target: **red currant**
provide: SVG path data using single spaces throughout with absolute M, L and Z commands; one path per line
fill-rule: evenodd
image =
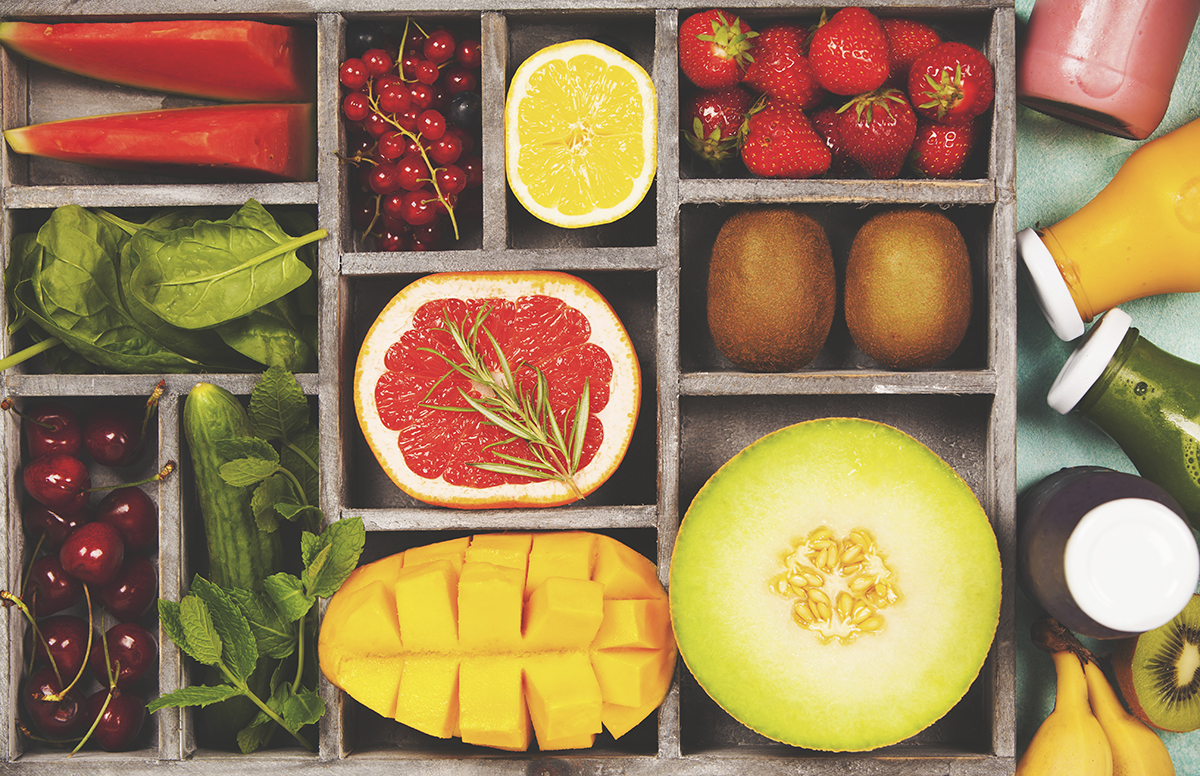
M 386 161 L 394 161 L 400 158 L 404 154 L 408 141 L 406 137 L 399 130 L 386 133 L 380 137 L 378 145 L 378 153 L 380 157 Z
M 444 29 L 438 29 L 431 33 L 424 42 L 422 50 L 425 57 L 434 63 L 439 65 L 449 60 L 454 56 L 457 42 L 452 34 Z
M 435 174 L 435 180 L 440 190 L 445 194 L 452 194 L 456 195 L 466 188 L 466 175 L 460 167 L 451 164 L 444 167 L 438 168 Z
M 377 84 L 378 103 L 381 110 L 386 113 L 399 113 L 408 109 L 411 102 L 410 90 L 407 84 L 398 78 L 390 76 L 384 77 L 389 80 L 385 83 Z
M 388 194 L 399 188 L 399 174 L 398 167 L 391 163 L 382 163 L 375 166 L 369 179 L 369 184 L 374 192 L 380 194 Z
M 422 57 L 414 52 L 409 52 L 403 56 L 400 62 L 400 73 L 402 78 L 407 81 L 414 81 L 416 78 L 416 72 L 417 64 L 422 61 Z
M 392 69 L 393 62 L 389 54 L 381 49 L 371 49 L 363 53 L 361 59 L 365 66 L 367 72 L 370 76 L 379 77 L 388 73 Z
M 430 108 L 435 98 L 435 91 L 429 84 L 421 83 L 414 83 L 409 85 L 411 102 L 412 107 L 422 110 Z
M 455 52 L 455 57 L 459 64 L 467 68 L 474 69 L 481 67 L 481 58 L 480 41 L 472 39 L 467 39 L 459 42 Z
M 471 133 L 461 127 L 452 124 L 447 127 L 446 134 L 455 134 L 458 138 L 461 144 L 462 150 L 462 154 L 470 154 L 474 148 L 475 142 L 474 138 Z
M 408 31 L 403 43 L 403 51 L 408 52 L 412 51 L 419 52 L 423 49 L 424 40 L 426 36 L 415 24 Z
M 424 84 L 432 84 L 436 82 L 440 74 L 440 71 L 437 64 L 430 60 L 426 59 L 418 62 L 415 73 L 417 81 Z
M 446 165 L 456 163 L 462 153 L 462 144 L 457 135 L 453 134 L 445 134 L 430 145 L 428 152 L 431 159 L 439 165 Z
M 421 135 L 425 138 L 432 140 L 436 140 L 442 137 L 446 132 L 446 121 L 442 114 L 434 110 L 430 109 L 422 112 L 418 117 L 418 127 Z
M 428 181 L 429 175 L 426 164 L 419 154 L 406 154 L 397 164 L 399 186 L 405 190 L 412 191 L 420 188 Z
M 443 72 L 442 78 L 447 92 L 451 96 L 460 92 L 475 90 L 478 84 L 477 75 L 458 64 L 448 66 Z
M 375 237 L 377 251 L 396 252 L 405 250 L 407 246 L 407 241 L 403 232 L 385 231 Z
M 432 194 L 433 198 L 432 206 L 438 215 L 446 214 L 448 210 L 454 207 L 457 201 L 457 195 L 447 193 L 443 192 L 441 200 Z
M 343 62 L 339 70 L 339 81 L 347 88 L 355 91 L 360 89 L 367 83 L 369 76 L 364 63 L 360 58 L 350 58 Z
M 352 92 L 346 96 L 343 102 L 343 113 L 350 121 L 362 121 L 367 118 L 371 111 L 370 103 L 366 95 L 360 92 Z
M 380 138 L 386 133 L 394 128 L 383 115 L 377 112 L 371 112 L 363 121 L 363 125 L 369 135 L 375 138 Z
M 437 200 L 431 192 L 423 189 L 418 189 L 407 193 L 402 204 L 402 215 L 405 221 L 413 226 L 417 226 L 429 223 L 436 219 L 438 214 L 434 206 Z
M 461 158 L 457 165 L 462 169 L 466 176 L 465 187 L 469 189 L 478 187 L 482 185 L 483 178 L 482 173 L 482 159 L 478 156 L 472 155 Z
M 442 234 L 442 230 L 438 221 L 434 221 L 429 223 L 418 226 L 412 228 L 412 236 L 414 243 L 420 243 L 423 247 L 436 245 L 440 239 Z

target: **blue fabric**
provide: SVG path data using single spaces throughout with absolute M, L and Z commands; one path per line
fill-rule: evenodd
M 1123 452 L 1099 429 L 1080 416 L 1061 416 L 1046 405 L 1046 392 L 1074 346 L 1057 340 L 1022 280 L 1018 292 L 1018 381 L 1017 480 L 1020 491 L 1061 467 L 1090 464 L 1136 473 Z M 1105 185 L 1139 143 L 1094 132 L 1018 107 L 1017 112 L 1017 228 L 1054 223 L 1081 208 Z M 1054 703 L 1055 673 L 1049 656 L 1034 649 L 1027 634 L 1040 609 L 1018 590 L 1016 594 L 1017 692 L 1017 752 L 1019 756 Z M 1122 304 L 1143 336 L 1159 347 L 1189 360 L 1200 362 L 1200 294 L 1171 294 Z M 1166 118 L 1151 139 L 1200 117 L 1200 31 L 1196 31 L 1181 69 Z M 1162 733 L 1179 774 L 1200 774 L 1200 732 L 1185 734 Z M 1016 0 L 1018 23 L 1026 21 L 1034 0 Z M 1103 656 L 1111 653 L 1111 644 L 1086 639 L 1086 643 Z

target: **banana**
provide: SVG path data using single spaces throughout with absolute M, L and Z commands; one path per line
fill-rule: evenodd
M 1112 751 L 1114 776 L 1174 776 L 1175 770 L 1166 747 L 1158 735 L 1141 721 L 1126 711 L 1103 672 L 1094 662 L 1088 661 L 1084 668 L 1090 706 L 1106 735 Z
M 1087 686 L 1081 659 L 1070 651 L 1056 651 L 1051 653 L 1056 668 L 1057 678 L 1055 708 L 1038 729 L 1017 765 L 1016 776 L 1113 776 L 1113 754 L 1103 728 L 1089 707 Z

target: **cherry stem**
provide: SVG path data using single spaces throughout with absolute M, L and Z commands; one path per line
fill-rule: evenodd
M 65 696 L 81 679 L 86 669 L 92 646 L 94 623 L 89 586 L 84 585 L 84 592 L 87 604 L 88 616 L 88 636 L 84 659 L 76 675 L 69 684 L 56 693 L 43 696 L 40 700 L 52 702 L 60 702 Z M 61 675 L 58 682 L 62 682 Z
M 115 694 L 115 688 L 110 688 L 101 707 L 98 712 L 91 726 L 71 752 L 66 756 L 71 757 L 80 750 L 91 736 L 99 724 L 106 710 L 110 704 Z
M 159 472 L 152 476 L 143 480 L 129 483 L 110 485 L 98 486 L 82 491 L 86 493 L 113 490 L 120 487 L 134 487 L 164 480 L 178 467 L 174 460 L 169 460 L 162 468 Z
M 0 401 L 0 410 L 11 411 L 24 421 L 52 431 L 59 431 L 59 426 L 55 423 L 38 420 L 17 409 L 12 399 L 7 397 Z
M 143 444 L 145 443 L 147 430 L 157 410 L 161 398 L 165 391 L 165 380 L 160 379 L 151 393 L 147 400 L 143 418 L 140 438 Z

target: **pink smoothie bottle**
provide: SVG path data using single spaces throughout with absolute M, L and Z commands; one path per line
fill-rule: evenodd
M 1018 58 L 1017 97 L 1021 103 L 1037 111 L 1102 132 L 1131 139 L 1144 139 L 1156 129 L 1167 109 L 1171 92 L 1200 10 L 1200 0 L 1037 0 L 1030 16 L 1025 42 Z

